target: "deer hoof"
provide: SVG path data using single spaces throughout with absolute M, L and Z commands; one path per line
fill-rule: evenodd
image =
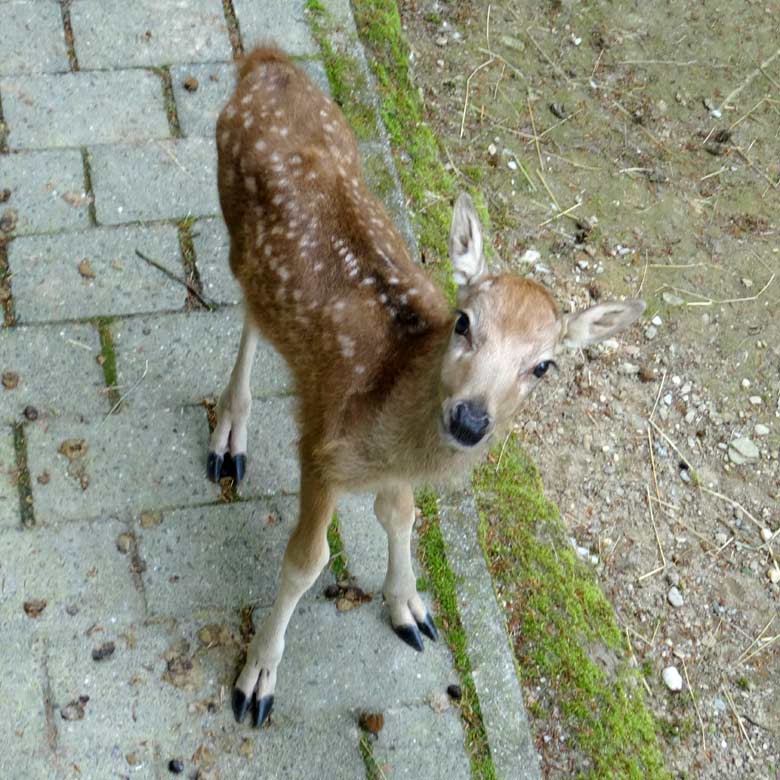
M 244 719 L 254 696 L 248 697 L 238 688 L 234 688 L 232 694 L 232 707 L 235 719 L 240 724 Z
M 429 612 L 427 612 L 423 621 L 416 621 L 419 629 L 424 635 L 433 641 L 438 641 L 438 632 L 431 616 Z
M 412 624 L 410 625 L 392 626 L 398 637 L 418 652 L 423 652 L 424 648 L 422 637 L 418 628 L 417 625 Z
M 252 709 L 253 725 L 257 728 L 263 725 L 271 713 L 274 701 L 274 696 L 272 695 L 262 697 L 258 700 L 255 693 L 252 700 Z
M 246 454 L 240 454 L 232 457 L 233 467 L 233 473 L 232 475 L 236 484 L 240 483 L 244 477 L 246 469 Z
M 207 478 L 213 482 L 218 482 L 221 477 L 222 473 L 224 459 L 222 455 L 220 455 L 215 452 L 209 452 L 207 458 Z

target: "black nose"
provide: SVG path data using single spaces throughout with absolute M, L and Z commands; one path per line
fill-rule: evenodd
M 466 446 L 472 446 L 476 444 L 482 439 L 490 424 L 490 418 L 482 405 L 473 401 L 462 401 L 455 404 L 450 414 L 450 422 L 449 429 L 452 436 L 460 443 Z

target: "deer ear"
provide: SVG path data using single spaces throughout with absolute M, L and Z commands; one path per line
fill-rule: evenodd
M 465 288 L 473 285 L 486 275 L 487 269 L 483 253 L 482 231 L 479 219 L 470 196 L 461 192 L 455 204 L 452 223 L 449 238 L 449 252 L 453 267 L 453 277 L 459 288 Z
M 567 315 L 564 319 L 564 331 L 562 342 L 564 346 L 575 349 L 595 343 L 622 331 L 638 319 L 645 310 L 645 303 L 641 300 L 634 299 L 621 302 L 608 302 L 594 306 L 583 311 Z

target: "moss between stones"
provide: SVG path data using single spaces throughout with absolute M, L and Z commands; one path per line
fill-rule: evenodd
M 337 582 L 339 582 L 349 579 L 349 573 L 347 565 L 347 560 L 343 542 L 340 532 L 340 528 L 338 514 L 334 513 L 331 523 L 328 528 L 327 537 L 330 553 L 330 560 L 329 564 L 332 572 Z
M 94 322 L 99 334 L 101 346 L 101 365 L 110 403 L 112 408 L 121 401 L 117 383 L 117 377 L 116 356 L 111 328 L 114 318 L 106 317 L 97 318 Z

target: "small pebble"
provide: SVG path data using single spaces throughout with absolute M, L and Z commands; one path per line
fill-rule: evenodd
M 724 532 L 718 532 L 715 537 L 716 543 L 721 546 L 727 543 L 729 536 Z
M 769 428 L 765 425 L 759 423 L 755 425 L 754 431 L 756 435 L 761 437 L 769 435 Z
M 514 160 L 510 160 L 507 164 L 509 168 L 509 169 L 514 171 L 518 168 L 517 164 Z
M 749 400 L 751 404 L 757 406 L 762 404 L 763 402 L 762 398 L 759 396 L 753 395 L 755 396 L 750 396 Z
M 776 584 L 780 583 L 780 571 L 777 567 L 773 567 L 767 571 L 767 576 L 772 583 Z
M 184 766 L 182 761 L 178 759 L 171 759 L 168 764 L 168 768 L 171 773 L 175 774 L 179 774 L 184 771 Z
M 655 326 L 651 325 L 645 330 L 644 334 L 647 339 L 650 340 L 654 339 L 657 334 L 657 330 Z
M 677 608 L 683 606 L 684 602 L 683 596 L 676 586 L 671 588 L 668 592 L 667 597 L 668 602 L 674 607 Z
M 27 405 L 24 410 L 23 413 L 26 419 L 30 421 L 35 421 L 38 417 L 38 410 L 33 405 Z
M 447 688 L 447 693 L 453 700 L 457 701 L 462 698 L 462 690 L 460 686 L 456 684 L 450 684 Z
M 184 80 L 183 85 L 186 90 L 190 92 L 193 92 L 197 91 L 199 85 L 198 81 L 195 77 L 191 76 Z
M 101 661 L 111 657 L 114 653 L 115 649 L 115 643 L 109 641 L 93 649 L 91 654 L 94 661 Z
M 653 325 L 657 327 L 662 325 L 662 320 L 660 316 L 656 315 L 652 318 L 651 322 Z
M 760 530 L 760 535 L 763 541 L 765 542 L 769 541 L 772 537 L 773 533 L 771 529 L 765 527 Z
M 669 666 L 663 670 L 662 676 L 664 682 L 669 690 L 674 692 L 678 692 L 682 690 L 683 684 L 682 678 L 679 672 L 675 666 Z

